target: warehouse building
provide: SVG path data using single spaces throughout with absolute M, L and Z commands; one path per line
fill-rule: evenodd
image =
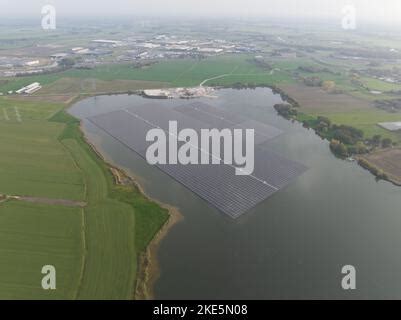
M 41 83 L 35 82 L 27 86 L 23 87 L 15 92 L 18 94 L 32 94 L 37 91 L 41 89 L 42 88 L 40 84 Z

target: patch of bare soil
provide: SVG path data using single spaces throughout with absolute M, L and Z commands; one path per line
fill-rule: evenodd
M 290 85 L 281 85 L 278 87 L 288 94 L 292 98 L 298 102 L 302 109 L 304 109 L 310 112 L 322 112 L 326 113 L 330 112 L 337 113 L 345 112 L 353 110 L 357 110 L 374 107 L 372 102 L 357 98 L 347 94 L 337 94 L 329 93 L 318 87 L 311 87 L 301 84 L 292 84 Z
M 14 100 L 31 101 L 47 102 L 62 103 L 68 104 L 75 96 L 76 95 L 69 94 L 71 95 L 56 94 L 39 94 L 38 92 L 38 94 L 26 96 L 17 96 L 13 97 Z
M 388 175 L 390 181 L 396 184 L 401 186 L 401 149 L 397 148 L 398 149 L 388 149 L 375 152 L 362 157 L 383 171 Z
M 36 197 L 18 196 L 9 196 L 10 199 L 13 199 L 27 202 L 44 204 L 53 205 L 58 205 L 72 207 L 85 207 L 87 204 L 85 202 L 77 201 L 62 199 L 53 199 Z

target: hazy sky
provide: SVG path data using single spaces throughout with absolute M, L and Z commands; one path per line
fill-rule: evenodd
M 58 16 L 103 16 L 130 15 L 150 15 L 159 16 L 164 15 L 168 16 L 177 15 L 206 16 L 228 16 L 249 17 L 256 16 L 297 17 L 342 18 L 342 8 L 348 4 L 353 4 L 356 8 L 356 12 L 359 19 L 363 20 L 380 21 L 390 23 L 401 22 L 401 0 L 0 0 L 0 15 L 12 17 L 19 17 L 40 15 L 41 7 L 47 3 L 56 6 Z

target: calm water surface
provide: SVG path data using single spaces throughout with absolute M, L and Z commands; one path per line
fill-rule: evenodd
M 303 163 L 310 169 L 288 187 L 262 203 L 235 222 L 219 212 L 197 196 L 151 165 L 84 119 L 89 116 L 124 108 L 131 105 L 150 103 L 142 97 L 123 95 L 95 97 L 79 102 L 69 110 L 72 114 L 82 119 L 87 136 L 102 152 L 106 158 L 136 176 L 149 195 L 179 208 L 185 219 L 174 227 L 162 243 L 159 252 L 161 275 L 155 286 L 156 299 L 224 299 L 315 298 L 401 298 L 401 189 L 386 182 L 376 182 L 373 176 L 355 164 L 336 159 L 329 151 L 328 143 L 323 141 L 312 132 L 277 116 L 272 106 L 282 100 L 269 89 L 240 90 L 223 89 L 217 92 L 219 99 L 199 99 L 205 102 L 275 126 L 283 130 L 284 134 L 269 142 L 268 146 L 287 158 Z M 348 264 L 355 266 L 357 273 L 357 290 L 350 292 L 341 289 L 341 267 Z M 186 103 L 182 100 L 151 100 L 170 108 Z

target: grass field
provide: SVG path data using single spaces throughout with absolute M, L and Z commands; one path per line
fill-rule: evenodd
M 382 128 L 377 125 L 378 122 L 384 122 L 401 121 L 401 114 L 393 114 L 377 109 L 372 108 L 368 110 L 358 111 L 344 113 L 328 114 L 327 115 L 334 123 L 348 125 L 363 130 L 365 138 L 370 138 L 376 135 L 380 135 L 384 138 L 389 138 L 396 142 L 401 143 L 401 133 L 391 132 Z
M 281 88 L 297 101 L 300 105 L 300 112 L 306 115 L 315 117 L 322 116 L 328 117 L 333 123 L 347 125 L 360 129 L 364 132 L 365 138 L 370 138 L 376 135 L 380 135 L 384 138 L 391 138 L 394 142 L 401 143 L 401 133 L 391 132 L 378 126 L 377 123 L 384 122 L 401 121 L 401 113 L 389 113 L 374 107 L 372 102 L 346 94 L 330 94 L 325 92 L 319 88 L 307 87 L 301 84 L 295 85 L 282 85 Z
M 386 82 L 378 79 L 364 77 L 359 80 L 370 90 L 374 90 L 383 92 L 390 91 L 397 91 L 401 90 L 401 85 L 399 84 Z
M 238 82 L 250 82 L 258 84 L 272 84 L 273 82 L 292 81 L 288 73 L 279 71 L 272 74 L 268 71 L 261 69 L 250 61 L 254 56 L 248 55 L 223 55 L 202 60 L 192 59 L 168 60 L 154 64 L 146 68 L 134 68 L 131 64 L 103 65 L 91 70 L 79 70 L 73 69 L 54 74 L 43 75 L 9 79 L 4 79 L 0 87 L 0 92 L 14 91 L 35 81 L 39 82 L 45 87 L 36 94 L 49 93 L 59 93 L 60 79 L 86 79 L 86 82 L 79 82 L 64 84 L 61 88 L 72 93 L 89 92 L 93 91 L 93 79 L 100 80 L 98 91 L 121 91 L 125 89 L 133 90 L 144 87 L 163 87 L 167 86 L 174 87 L 181 87 L 196 86 L 206 79 L 225 74 L 230 74 L 229 77 L 213 81 L 207 84 L 229 85 Z M 132 82 L 130 87 L 128 80 L 144 82 L 139 84 Z M 121 82 L 113 85 L 116 80 L 126 80 L 125 84 Z M 57 90 L 52 91 L 52 87 Z
M 112 80 L 86 79 L 66 78 L 61 78 L 50 84 L 40 91 L 40 95 L 76 95 L 77 93 L 86 94 L 92 94 L 110 92 L 127 92 L 142 89 L 147 89 L 168 87 L 168 83 L 153 81 L 131 80 Z
M 57 136 L 63 131 L 63 125 L 58 123 L 50 123 L 45 120 L 63 107 L 60 105 L 56 105 L 16 102 L 9 100 L 1 99 L 0 108 L 0 145 L 2 152 L 0 159 L 0 193 L 12 195 L 22 195 L 53 198 L 64 198 L 74 200 L 84 200 L 84 182 L 81 174 L 74 164 L 70 155 L 67 151 L 59 142 Z
M 89 299 L 94 297 L 102 299 L 127 299 L 133 296 L 133 285 L 136 274 L 135 225 L 135 216 L 134 209 L 127 204 L 111 199 L 108 195 L 108 187 L 106 178 L 101 169 L 91 157 L 79 144 L 76 140 L 67 139 L 62 141 L 73 156 L 75 161 L 82 171 L 87 185 L 87 192 L 86 197 L 89 204 L 84 210 L 85 220 L 85 242 L 86 246 L 85 267 L 78 296 L 79 299 Z
M 83 256 L 81 229 L 83 216 L 81 209 L 33 204 L 14 201 L 9 201 L 0 205 L 0 299 L 71 299 L 75 298 L 78 290 Z M 57 291 L 46 291 L 41 288 L 41 280 L 43 276 L 41 272 L 42 266 L 51 264 L 55 266 L 57 273 Z
M 4 108 L 8 117 L 0 119 L 0 146 L 4 152 L 0 158 L 0 194 L 32 196 L 73 200 L 85 200 L 87 207 L 80 208 L 38 204 L 12 200 L 0 203 L 0 299 L 76 299 L 133 299 L 137 269 L 137 259 L 168 217 L 167 211 L 146 198 L 133 186 L 118 186 L 114 184 L 114 179 L 106 164 L 97 156 L 83 139 L 79 129 L 79 122 L 64 112 L 61 105 L 18 101 L 0 98 L 0 114 Z M 41 289 L 41 267 L 48 264 L 55 265 L 57 273 L 57 291 L 46 291 Z M 16 115 L 14 107 L 18 110 L 19 116 Z

